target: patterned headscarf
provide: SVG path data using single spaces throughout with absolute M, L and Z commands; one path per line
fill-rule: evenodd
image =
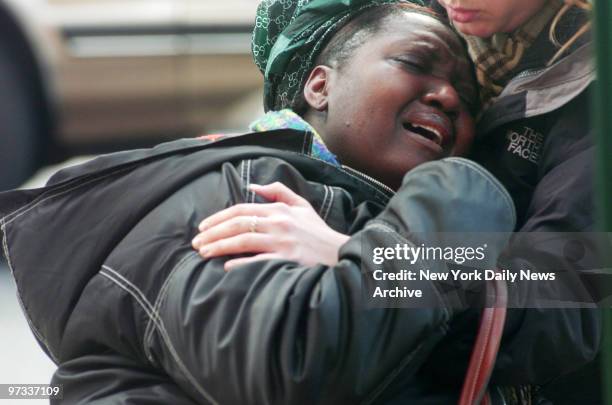
M 421 6 L 425 3 L 420 0 L 263 0 L 258 7 L 252 43 L 252 50 L 256 65 L 264 75 L 264 106 L 266 111 L 283 109 L 292 107 L 300 92 L 307 73 L 311 70 L 318 55 L 326 43 L 338 30 L 358 13 L 369 7 L 392 3 L 410 3 Z

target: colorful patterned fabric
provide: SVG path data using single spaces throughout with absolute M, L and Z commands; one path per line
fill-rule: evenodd
M 252 52 L 257 66 L 264 75 L 264 106 L 266 111 L 293 107 L 294 102 L 301 89 L 307 73 L 312 69 L 314 61 L 325 44 L 337 30 L 359 12 L 370 7 L 384 4 L 404 2 L 422 6 L 422 0 L 263 0 L 258 7 L 252 42 Z
M 326 147 L 322 138 L 312 126 L 298 115 L 289 109 L 284 109 L 279 111 L 272 111 L 267 113 L 262 117 L 250 124 L 250 130 L 260 132 L 273 130 L 287 128 L 310 132 L 314 135 L 311 156 L 340 167 L 340 164 L 335 156 Z
M 475 36 L 463 35 L 468 45 L 469 54 L 476 67 L 476 74 L 480 89 L 481 101 L 484 107 L 501 93 L 503 89 L 513 76 L 513 70 L 520 62 L 526 49 L 532 45 L 537 37 L 553 18 L 562 6 L 563 0 L 549 0 L 542 9 L 523 25 L 510 34 L 500 33 L 495 34 L 489 38 L 480 38 Z

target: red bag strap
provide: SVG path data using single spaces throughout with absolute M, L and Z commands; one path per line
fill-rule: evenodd
M 496 359 L 502 337 L 506 314 L 508 296 L 507 287 L 505 281 L 487 281 L 486 287 L 487 299 L 487 306 L 483 311 L 474 347 L 470 359 L 466 376 L 459 401 L 459 405 L 474 405 L 490 403 L 490 399 L 486 392 L 487 387 Z

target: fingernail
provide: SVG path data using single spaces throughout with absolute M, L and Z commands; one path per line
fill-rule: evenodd
M 263 187 L 261 185 L 252 183 L 248 186 L 252 189 L 255 188 L 255 189 Z
M 205 220 L 201 222 L 198 227 L 199 231 L 204 231 L 208 226 L 208 222 Z
M 199 249 L 199 254 L 203 257 L 208 257 L 210 251 L 207 247 L 203 247 Z
M 198 249 L 199 246 L 201 242 L 201 238 L 197 237 L 196 237 L 192 239 L 191 243 L 194 248 Z

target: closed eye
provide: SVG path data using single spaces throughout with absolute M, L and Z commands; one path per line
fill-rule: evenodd
M 427 72 L 428 68 L 426 65 L 419 61 L 412 60 L 403 58 L 394 59 L 399 63 L 406 69 L 412 72 L 422 74 Z

